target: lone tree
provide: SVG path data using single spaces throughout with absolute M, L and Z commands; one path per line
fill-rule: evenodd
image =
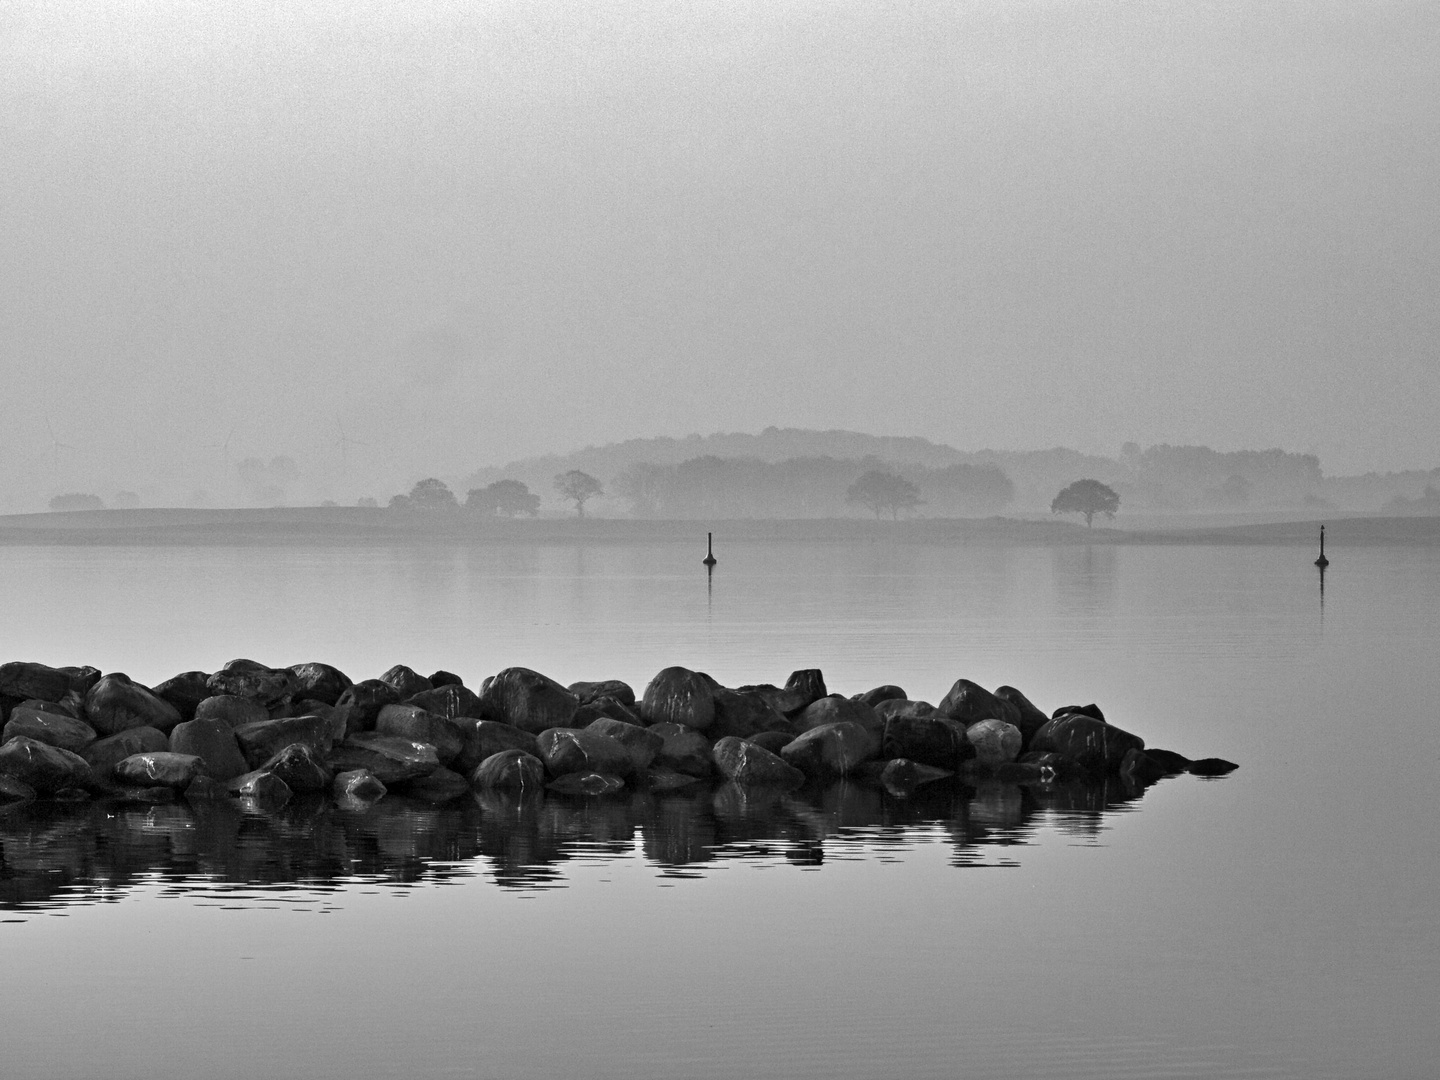
M 896 520 L 901 510 L 908 510 L 922 504 L 917 485 L 908 480 L 893 473 L 880 470 L 872 470 L 865 473 L 848 487 L 845 498 L 847 503 L 863 505 L 872 510 L 878 520 L 883 511 L 889 511 Z
M 1067 486 L 1056 495 L 1051 504 L 1052 513 L 1079 513 L 1084 516 L 1087 528 L 1092 527 L 1092 518 L 1098 513 L 1112 519 L 1120 505 L 1120 496 L 1110 487 L 1094 479 L 1080 479 Z
M 579 470 L 571 470 L 555 476 L 553 485 L 563 498 L 575 502 L 578 515 L 583 518 L 585 502 L 595 496 L 603 494 L 603 489 L 599 480 L 589 474 Z
M 391 507 L 418 510 L 453 510 L 459 507 L 454 495 L 443 481 L 436 478 L 425 478 L 415 484 L 408 496 L 397 496 L 391 499 Z
M 498 514 L 510 517 L 520 514 L 537 515 L 540 504 L 540 497 L 531 493 L 526 484 L 518 480 L 504 479 L 490 484 L 483 488 L 469 490 L 465 503 L 465 509 L 484 514 Z

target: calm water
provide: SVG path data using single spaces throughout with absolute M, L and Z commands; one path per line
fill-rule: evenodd
M 325 659 L 360 679 L 398 663 L 457 671 L 472 685 L 504 665 L 527 664 L 564 681 L 621 676 L 639 689 L 658 668 L 679 662 L 728 682 L 781 681 L 793 667 L 818 666 L 841 693 L 893 681 L 934 702 L 957 677 L 1019 686 L 1043 708 L 1092 700 L 1153 745 L 1242 763 L 1223 781 L 1173 778 L 1144 791 L 944 784 L 902 801 L 856 785 L 757 800 L 723 788 L 670 796 L 431 807 L 388 799 L 366 815 L 299 803 L 267 818 L 214 808 L 33 807 L 0 815 L 0 941 L 5 1076 L 632 1077 L 1434 1076 L 1440 1047 L 1440 837 L 1433 786 L 1440 757 L 1440 549 L 1336 550 L 1322 609 L 1310 553 L 1284 548 L 950 548 L 757 544 L 727 547 L 709 589 L 695 551 L 678 547 L 410 548 L 402 550 L 0 548 L 2 657 L 91 664 L 148 682 L 244 656 L 274 664 Z

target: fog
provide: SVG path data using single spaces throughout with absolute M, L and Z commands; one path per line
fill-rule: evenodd
M 43 3 L 18 0 L 0 9 L 0 509 L 38 509 L 57 491 L 138 491 L 146 501 L 241 500 L 240 461 L 291 457 L 310 494 L 346 501 L 535 454 L 636 437 L 793 426 L 923 436 L 967 450 L 1058 446 L 1114 456 L 1127 440 L 1318 453 L 1327 474 L 1440 465 L 1440 365 L 1436 365 L 1440 171 L 1440 7 L 1418 3 L 616 3 Z

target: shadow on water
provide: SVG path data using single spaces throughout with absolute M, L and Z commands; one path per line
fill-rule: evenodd
M 676 793 L 633 792 L 606 798 L 477 794 L 437 806 L 394 796 L 359 812 L 316 797 L 261 815 L 224 800 L 147 805 L 101 801 L 77 803 L 35 802 L 0 808 L 0 910 L 43 911 L 118 899 L 130 887 L 158 884 L 168 893 L 334 892 L 363 881 L 398 886 L 486 876 L 503 889 L 564 887 L 567 862 L 632 860 L 637 846 L 663 877 L 698 877 L 719 863 L 758 859 L 819 868 L 828 859 L 887 858 L 921 843 L 946 842 L 954 866 L 1013 865 L 1004 849 L 1029 843 L 1042 826 L 1081 836 L 1102 831 L 1105 818 L 1135 802 L 1143 791 L 1116 777 L 1097 782 L 1068 781 L 1040 784 L 937 781 L 901 798 L 878 786 L 847 781 L 789 791 L 700 783 Z

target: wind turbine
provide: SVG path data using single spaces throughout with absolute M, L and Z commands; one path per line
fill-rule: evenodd
M 72 445 L 61 442 L 56 435 L 47 416 L 45 420 L 46 428 L 51 440 L 52 464 L 52 475 L 58 474 L 60 454 L 60 449 L 75 450 L 76 448 Z

